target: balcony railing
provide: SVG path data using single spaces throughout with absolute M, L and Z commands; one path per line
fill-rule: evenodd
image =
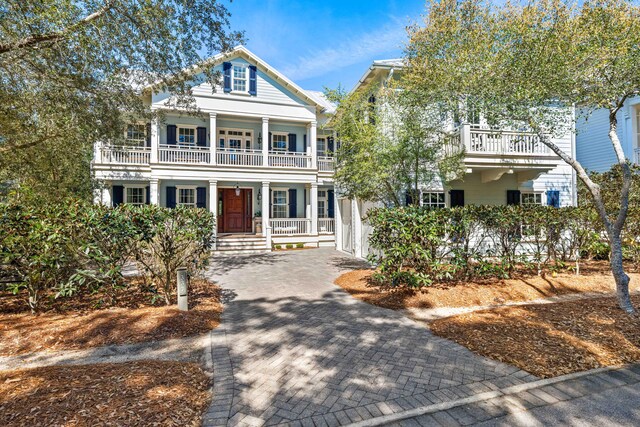
M 302 235 L 310 233 L 311 225 L 311 220 L 304 218 L 296 219 L 298 218 L 288 218 L 284 219 L 270 219 L 270 222 L 272 230 L 272 235 Z
M 335 168 L 335 164 L 334 159 L 333 157 L 325 156 L 318 156 L 318 170 L 322 172 L 333 172 Z
M 548 155 L 552 154 L 550 150 L 546 145 L 542 143 L 538 135 L 530 132 L 474 128 L 467 124 L 461 126 L 461 143 L 468 154 L 485 154 L 525 156 L 530 155 Z
M 318 221 L 318 232 L 321 234 L 334 234 L 335 232 L 335 219 L 333 218 L 319 218 Z
M 305 153 L 291 152 L 275 152 L 273 151 L 268 153 L 268 165 L 271 167 L 294 168 L 311 168 L 311 157 Z
M 159 163 L 175 163 L 198 164 L 206 164 L 210 162 L 210 152 L 208 147 L 192 146 L 159 145 L 158 157 Z
M 262 150 L 243 149 L 245 150 L 221 149 L 216 152 L 217 163 L 221 165 L 248 166 L 262 166 L 263 164 Z
M 102 163 L 118 164 L 147 165 L 150 161 L 151 148 L 147 147 L 115 146 L 100 146 L 100 159 Z

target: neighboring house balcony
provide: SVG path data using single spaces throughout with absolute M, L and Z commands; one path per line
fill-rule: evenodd
M 488 182 L 496 180 L 506 173 L 515 173 L 519 176 L 518 181 L 524 182 L 533 179 L 542 173 L 546 172 L 558 166 L 561 159 L 545 145 L 536 134 L 531 132 L 485 128 L 477 125 L 462 124 L 453 138 L 448 150 L 449 154 L 457 154 L 464 149 L 464 166 L 467 173 L 481 172 L 483 182 Z

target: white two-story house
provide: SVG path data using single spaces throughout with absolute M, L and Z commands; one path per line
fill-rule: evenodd
M 603 172 L 608 171 L 617 161 L 614 150 L 608 135 L 609 129 L 609 111 L 605 107 L 594 111 L 578 110 L 579 115 L 576 128 L 577 132 L 576 140 L 577 158 L 588 171 Z M 635 164 L 640 164 L 640 96 L 635 96 L 627 100 L 617 114 L 617 132 L 626 158 Z
M 334 245 L 334 210 L 333 163 L 334 135 L 322 126 L 334 108 L 319 92 L 305 91 L 244 47 L 240 46 L 225 54 L 210 58 L 222 77 L 219 87 L 213 88 L 207 83 L 196 85 L 192 91 L 200 115 L 187 114 L 171 105 L 172 94 L 148 90 L 145 94 L 145 100 L 153 111 L 162 110 L 164 119 L 150 123 L 131 123 L 126 130 L 127 146 L 98 143 L 95 148 L 93 167 L 94 176 L 101 184 L 95 195 L 96 201 L 113 207 L 123 203 L 138 204 L 148 203 L 168 207 L 182 205 L 209 209 L 217 218 L 217 250 L 270 250 L 273 244 L 302 243 L 308 246 Z
M 408 202 L 431 208 L 440 208 L 470 205 L 542 204 L 558 207 L 576 205 L 576 179 L 573 169 L 542 143 L 534 133 L 514 130 L 491 128 L 483 118 L 481 113 L 471 122 L 455 123 L 454 128 L 454 145 L 464 152 L 463 164 L 465 173 L 459 179 L 443 182 L 424 183 L 419 200 L 408 200 Z M 339 220 L 336 226 L 336 240 L 338 248 L 361 258 L 368 253 L 368 226 L 362 219 L 370 205 L 361 201 L 349 200 L 338 197 L 336 209 Z M 387 85 L 391 79 L 398 79 L 404 67 L 402 59 L 374 61 L 353 90 L 370 85 Z M 559 147 L 575 156 L 575 136 L 572 130 L 565 135 L 553 140 Z

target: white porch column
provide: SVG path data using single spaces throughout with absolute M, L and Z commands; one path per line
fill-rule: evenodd
M 334 210 L 335 232 L 335 242 L 337 250 L 342 250 L 343 246 L 342 238 L 343 236 L 342 223 L 343 225 L 342 218 L 341 204 L 342 199 L 339 199 L 337 193 L 333 193 L 335 194 L 334 199 L 335 206 Z
M 154 205 L 159 205 L 159 179 L 157 178 L 151 178 L 149 182 L 149 193 L 150 197 L 149 204 Z
M 354 221 L 353 224 L 353 238 L 354 244 L 353 246 L 354 256 L 359 258 L 363 258 L 362 241 L 362 213 L 360 208 L 360 204 L 357 199 L 353 199 L 352 204 L 352 209 Z
M 270 184 L 267 180 L 262 183 L 262 221 L 263 235 L 267 237 L 266 245 L 269 250 L 271 249 L 271 228 L 269 220 L 270 216 L 270 191 L 269 193 Z
M 311 210 L 310 189 L 310 184 L 305 184 L 305 201 L 306 199 L 305 208 L 305 218 L 310 219 L 311 219 Z
M 268 166 L 269 141 L 269 118 L 262 118 L 262 146 L 263 162 L 263 166 Z
M 216 154 L 217 146 L 217 113 L 209 113 L 209 121 L 210 143 L 210 164 L 216 164 L 217 162 Z
M 110 182 L 104 182 L 101 191 L 101 195 L 102 199 L 101 201 L 104 206 L 111 207 L 112 205 L 112 183 Z
M 158 163 L 158 154 L 160 135 L 160 131 L 159 120 L 157 117 L 153 117 L 151 124 L 151 146 L 150 161 L 153 165 L 153 163 Z
M 317 235 L 318 233 L 318 183 L 311 183 L 310 191 L 311 209 L 311 235 Z
M 318 169 L 317 156 L 317 125 L 316 121 L 312 121 L 309 126 L 309 141 L 311 148 L 311 154 L 312 158 L 311 169 Z

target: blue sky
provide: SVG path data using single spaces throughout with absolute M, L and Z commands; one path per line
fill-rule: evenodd
M 232 15 L 231 21 L 233 29 L 245 31 L 248 41 L 245 46 L 305 89 L 322 90 L 324 86 L 335 88 L 340 83 L 347 89 L 351 89 L 374 59 L 388 59 L 402 56 L 402 47 L 406 40 L 406 26 L 419 20 L 425 5 L 424 0 L 388 1 L 372 0 L 368 1 L 328 0 L 318 2 L 297 0 L 236 0 L 227 5 Z

